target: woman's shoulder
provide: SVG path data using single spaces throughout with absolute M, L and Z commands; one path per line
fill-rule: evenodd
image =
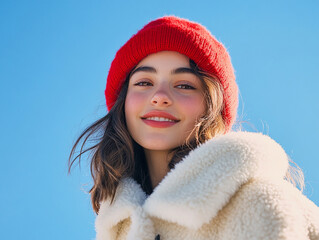
M 302 239 L 306 236 L 316 240 L 319 236 L 319 208 L 300 191 L 289 182 L 285 180 L 277 181 L 272 181 L 268 179 L 252 179 L 241 186 L 225 208 L 225 212 L 232 212 L 240 218 L 243 224 L 242 228 L 246 228 L 246 232 L 252 231 L 257 233 L 271 235 L 276 239 L 280 236 L 284 236 L 288 239 Z
M 201 169 L 206 171 L 206 169 L 211 167 L 216 171 L 220 170 L 223 174 L 229 170 L 234 176 L 243 179 L 239 182 L 246 182 L 251 178 L 282 179 L 286 174 L 289 164 L 288 157 L 283 148 L 275 141 L 268 136 L 260 133 L 244 132 L 233 132 L 216 137 L 206 142 L 190 152 L 188 156 L 180 164 L 177 164 L 176 168 L 186 168 L 185 172 L 187 173 L 187 169 Z
M 297 188 L 292 184 L 286 180 L 283 179 L 279 181 L 273 181 L 266 179 L 251 179 L 240 187 L 237 192 L 235 197 L 239 199 L 243 200 L 248 203 L 252 206 L 257 206 L 262 203 L 265 208 L 269 208 L 274 207 L 274 210 L 282 211 L 285 212 L 291 206 L 298 206 L 297 212 L 300 211 L 299 213 L 306 213 L 310 209 L 317 213 L 319 220 L 319 208 L 310 200 Z M 288 215 L 293 213 L 286 212 Z
M 269 156 L 274 156 L 279 157 L 286 158 L 287 156 L 284 150 L 279 143 L 278 143 L 270 137 L 261 133 L 240 131 L 236 132 L 230 132 L 226 134 L 215 137 L 211 139 L 205 143 L 199 146 L 199 151 L 206 148 L 206 150 L 211 151 L 237 153 L 247 153 L 250 157 Z

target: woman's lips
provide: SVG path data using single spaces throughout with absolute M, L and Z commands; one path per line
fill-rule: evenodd
M 160 128 L 164 128 L 172 126 L 181 121 L 172 115 L 166 112 L 158 111 L 151 111 L 141 117 L 142 121 L 146 124 L 152 127 Z
M 148 125 L 152 127 L 159 128 L 163 128 L 170 127 L 176 124 L 178 122 L 166 121 L 159 121 L 144 119 L 142 119 L 143 122 Z

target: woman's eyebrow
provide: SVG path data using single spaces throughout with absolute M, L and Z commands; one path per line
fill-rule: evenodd
M 157 73 L 156 69 L 154 67 L 146 66 L 142 66 L 137 68 L 132 71 L 131 76 L 135 73 L 138 72 L 142 72 Z M 173 74 L 188 73 L 195 74 L 195 71 L 193 69 L 185 67 L 182 67 L 174 69 L 171 71 L 172 76 Z
M 176 69 L 175 69 L 171 71 L 171 75 L 172 74 L 188 73 L 194 74 L 196 75 L 194 70 L 190 68 L 185 67 L 181 67 Z
M 131 77 L 134 73 L 139 72 L 144 72 L 155 73 L 157 72 L 155 68 L 147 66 L 143 66 L 139 67 L 133 70 L 131 74 Z

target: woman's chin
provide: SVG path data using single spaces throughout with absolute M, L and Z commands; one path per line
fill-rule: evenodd
M 167 142 L 161 141 L 157 141 L 159 142 L 149 142 L 144 144 L 140 144 L 143 148 L 148 150 L 151 151 L 170 151 L 175 148 L 179 146 L 181 144 L 170 144 Z

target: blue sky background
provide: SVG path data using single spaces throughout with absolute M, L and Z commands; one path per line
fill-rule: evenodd
M 91 185 L 88 161 L 83 161 L 81 169 L 75 168 L 71 175 L 67 177 L 67 161 L 69 152 L 76 138 L 85 127 L 106 113 L 103 91 L 109 67 L 116 52 L 135 32 L 152 19 L 166 15 L 175 15 L 202 23 L 228 48 L 233 62 L 240 91 L 239 121 L 249 123 L 242 125 L 244 129 L 264 132 L 279 142 L 290 156 L 304 171 L 306 183 L 305 194 L 319 206 L 319 163 L 318 159 L 319 75 L 319 1 L 313 1 L 167 1 L 93 1 L 73 0 L 31 1 L 0 1 L 0 105 L 1 113 L 0 156 L 1 166 L 0 173 L 1 207 L 0 222 L 2 239 L 93 239 L 95 235 L 94 228 L 94 216 L 90 203 L 90 197 L 87 193 Z

